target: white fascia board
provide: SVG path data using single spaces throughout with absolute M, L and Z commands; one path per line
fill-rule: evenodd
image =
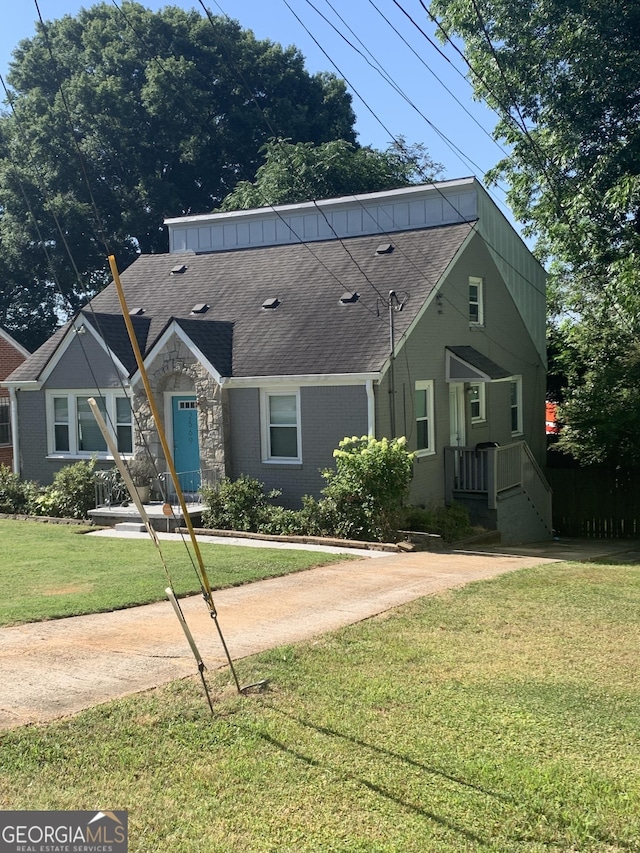
M 128 371 L 117 356 L 113 353 L 95 327 L 84 317 L 78 316 L 71 323 L 63 339 L 58 346 L 55 352 L 43 369 L 39 377 L 39 381 L 44 384 L 48 379 L 60 361 L 77 334 L 82 334 L 81 329 L 89 332 L 107 355 L 116 369 L 120 372 L 123 377 L 128 377 Z
M 298 387 L 307 386 L 354 386 L 379 381 L 381 377 L 379 371 L 370 373 L 348 374 L 318 374 L 236 377 L 227 379 L 224 383 L 226 388 L 260 387 L 264 388 L 284 386 Z
M 198 361 L 210 374 L 219 385 L 223 385 L 225 381 L 218 371 L 203 354 L 177 322 L 173 320 L 151 349 L 144 358 L 145 366 L 153 361 L 168 342 L 171 337 L 175 335 L 186 345 L 189 350 Z M 137 369 L 130 379 L 132 385 L 139 383 L 140 379 L 140 371 Z
M 32 354 L 14 339 L 7 331 L 0 327 L 0 337 L 2 338 L 26 358 Z
M 447 190 L 477 184 L 477 180 L 473 176 L 465 178 L 441 181 L 427 184 L 422 184 L 386 191 L 337 197 L 310 202 L 269 206 L 238 211 L 232 211 L 170 218 L 163 220 L 166 226 L 205 224 L 207 223 L 240 220 L 250 217 L 255 217 L 276 211 L 283 214 L 295 213 L 314 212 L 321 208 L 327 209 L 338 208 L 354 202 L 364 203 L 370 201 L 376 201 L 381 202 L 397 200 L 406 196 L 418 196 L 436 192 L 441 193 Z
M 412 322 L 395 346 L 395 359 L 399 356 L 400 352 L 427 310 L 440 292 L 442 286 L 466 249 L 476 233 L 476 223 L 474 223 L 469 233 L 445 269 Z M 384 376 L 390 367 L 391 359 L 390 355 L 383 365 L 380 375 Z
M 13 389 L 17 391 L 35 391 L 40 390 L 42 386 L 42 382 L 35 380 L 23 381 L 25 380 L 16 380 L 10 381 L 5 379 L 5 380 L 0 381 L 0 387 L 4 387 L 9 389 Z

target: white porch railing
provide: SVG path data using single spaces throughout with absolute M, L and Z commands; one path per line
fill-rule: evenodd
M 496 509 L 499 495 L 515 488 L 519 488 L 526 493 L 549 532 L 552 533 L 552 518 L 551 489 L 526 442 L 522 441 L 503 446 L 475 448 L 453 446 L 445 448 L 445 494 L 447 504 L 453 500 L 454 492 L 486 495 L 488 509 Z

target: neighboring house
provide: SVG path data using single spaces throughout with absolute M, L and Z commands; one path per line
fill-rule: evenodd
M 29 357 L 29 352 L 10 336 L 5 330 L 0 327 L 0 463 L 13 468 L 13 452 L 14 442 L 17 443 L 17 437 L 12 429 L 12 409 L 10 393 L 7 388 L 2 387 L 2 381 Z
M 344 435 L 406 436 L 417 457 L 410 501 L 417 504 L 464 498 L 481 502 L 501 527 L 499 503 L 513 496 L 507 522 L 517 539 L 550 536 L 550 520 L 519 533 L 519 517 L 528 513 L 522 471 L 545 461 L 545 273 L 477 180 L 468 178 L 377 193 L 255 210 L 168 219 L 170 254 L 142 256 L 121 275 L 128 307 L 178 471 L 235 478 L 244 473 L 282 491 L 282 502 L 295 507 L 306 493 L 318 495 L 324 483 L 319 470 L 333 465 L 332 452 Z M 165 467 L 113 283 L 8 378 L 18 401 L 23 475 L 47 483 L 63 464 L 94 455 L 106 460 L 105 447 L 86 402 L 96 394 L 125 455 L 146 445 Z M 538 507 L 537 522 L 548 510 Z

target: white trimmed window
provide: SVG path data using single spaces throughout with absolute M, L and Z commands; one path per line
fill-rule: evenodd
M 435 452 L 434 425 L 433 380 L 424 380 L 415 382 L 415 409 L 416 431 L 416 448 L 418 455 L 424 455 Z
M 468 303 L 469 321 L 470 325 L 479 326 L 484 325 L 483 287 L 483 279 L 478 277 L 469 277 L 469 296 Z
M 271 392 L 266 390 L 262 392 L 261 406 L 262 410 L 262 433 L 263 461 L 291 463 L 301 462 L 300 407 L 300 397 L 299 390 Z
M 10 410 L 10 401 L 8 397 L 0 397 L 0 445 L 11 445 L 11 433 Z
M 89 398 L 94 397 L 120 452 L 124 454 L 131 454 L 133 450 L 133 432 L 131 404 L 129 398 L 123 393 L 108 391 L 99 396 L 94 392 L 56 391 L 47 393 L 48 450 L 50 455 L 87 456 L 108 456 L 106 443 L 89 405 Z
M 510 381 L 510 401 L 511 423 L 511 429 L 512 435 L 522 434 L 523 430 L 522 415 L 522 381 L 521 377 L 516 377 Z
M 485 383 L 470 383 L 469 388 L 470 412 L 471 423 L 485 422 L 486 418 L 486 400 Z

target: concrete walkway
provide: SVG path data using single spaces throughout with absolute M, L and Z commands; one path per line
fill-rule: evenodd
M 558 561 L 591 559 L 629 549 L 607 543 L 567 541 L 520 548 L 386 555 L 374 552 L 362 559 L 319 568 L 217 592 L 215 598 L 219 624 L 233 660 L 285 644 L 301 641 L 371 617 L 424 596 L 529 566 Z M 197 673 L 196 664 L 169 601 L 115 612 L 63 619 L 0 629 L 0 729 L 53 720 L 95 705 Z M 226 659 L 207 607 L 199 596 L 182 601 L 184 614 L 208 670 L 226 666 Z

